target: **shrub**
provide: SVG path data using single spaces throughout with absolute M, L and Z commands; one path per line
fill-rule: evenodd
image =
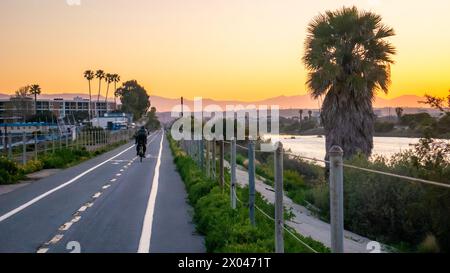
M 376 121 L 374 127 L 375 132 L 384 133 L 386 133 L 392 131 L 394 128 L 394 124 L 390 122 L 382 122 Z
M 23 176 L 17 164 L 14 162 L 4 157 L 0 157 L 0 184 L 12 184 L 17 182 Z
M 265 253 L 274 251 L 274 222 L 257 212 L 256 215 L 256 227 L 252 226 L 248 218 L 248 208 L 244 205 L 240 205 L 234 210 L 230 207 L 229 193 L 218 186 L 217 181 L 206 178 L 202 171 L 198 168 L 194 161 L 190 158 L 180 149 L 175 141 L 168 135 L 169 143 L 174 156 L 174 161 L 187 189 L 189 201 L 194 208 L 194 219 L 198 231 L 205 236 L 205 244 L 208 252 L 260 252 Z M 309 252 L 311 251 L 293 239 L 290 235 L 285 234 L 285 250 L 288 252 Z M 273 217 L 274 209 L 273 205 L 269 204 L 257 192 L 256 199 L 256 205 Z M 297 236 L 320 252 L 329 252 L 329 250 L 321 244 L 309 238 L 305 238 L 297 234 Z M 237 192 L 238 197 L 244 204 L 248 202 L 248 188 L 243 189 L 238 187 Z M 229 182 L 229 177 L 227 174 L 224 179 Z
M 436 253 L 440 252 L 440 249 L 435 236 L 430 234 L 428 234 L 424 240 L 418 247 L 418 252 L 425 253 Z
M 429 185 L 414 183 L 397 178 L 362 171 L 349 168 L 344 169 L 344 202 L 345 228 L 361 235 L 400 247 L 406 251 L 422 251 L 434 249 L 431 239 L 423 240 L 428 234 L 432 234 L 440 251 L 450 252 L 450 190 Z M 351 165 L 446 183 L 450 183 L 450 144 L 430 139 L 423 139 L 410 150 L 399 153 L 390 158 L 374 157 L 370 160 L 359 154 L 346 162 Z M 329 221 L 329 187 L 324 175 L 324 168 L 308 162 L 285 156 L 284 161 L 284 185 L 288 196 L 296 203 L 307 206 L 323 220 Z M 256 173 L 268 179 L 266 183 L 273 184 L 273 159 L 269 156 L 256 168 Z
M 72 164 L 88 158 L 92 156 L 89 152 L 84 149 L 73 150 L 67 149 L 63 149 L 44 155 L 39 159 L 42 161 L 44 169 L 59 168 L 64 168 Z
M 38 160 L 29 160 L 25 165 L 21 167 L 24 173 L 27 174 L 39 171 L 43 169 L 44 168 L 44 164 L 42 161 Z

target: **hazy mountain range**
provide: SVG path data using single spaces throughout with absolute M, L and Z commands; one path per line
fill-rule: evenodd
M 282 96 L 251 102 L 246 102 L 235 100 L 221 100 L 203 99 L 203 106 L 213 104 L 218 105 L 224 109 L 226 105 L 257 105 L 279 105 L 280 109 L 317 109 L 321 106 L 319 100 L 314 100 L 308 95 L 298 95 L 296 96 Z M 421 104 L 417 101 L 424 101 L 423 97 L 412 95 L 403 96 L 391 99 L 385 99 L 377 97 L 373 104 L 375 108 L 395 107 L 414 108 L 427 108 L 427 105 Z M 171 111 L 172 107 L 180 103 L 180 99 L 173 99 L 157 96 L 151 96 L 151 100 L 152 106 L 155 106 L 159 112 Z M 184 103 L 192 108 L 193 106 L 193 100 L 186 100 L 185 98 Z
M 223 100 L 203 99 L 203 106 L 214 104 L 218 105 L 224 109 L 226 105 L 268 105 L 279 105 L 280 109 L 296 109 L 300 108 L 305 109 L 318 109 L 320 104 L 319 100 L 314 100 L 308 95 L 297 95 L 295 96 L 280 96 L 267 99 L 250 102 L 235 100 Z M 424 100 L 423 97 L 412 95 L 405 95 L 391 99 L 386 99 L 377 97 L 374 102 L 374 108 L 380 108 L 391 107 L 428 108 L 428 106 L 418 102 Z M 150 98 L 152 106 L 155 106 L 159 112 L 165 112 L 170 111 L 176 105 L 180 103 L 180 99 L 167 98 L 160 96 L 151 96 Z M 49 99 L 60 98 L 67 99 L 71 99 L 78 97 L 88 98 L 88 94 L 78 93 L 63 93 L 59 94 L 47 94 L 38 96 L 38 98 Z M 184 103 L 192 108 L 193 106 L 193 100 L 189 100 L 185 99 Z M 0 94 L 0 98 L 7 98 L 11 95 L 4 94 Z M 95 99 L 98 97 L 94 96 L 91 98 Z M 101 96 L 101 101 L 105 98 Z M 113 101 L 113 98 L 108 99 Z

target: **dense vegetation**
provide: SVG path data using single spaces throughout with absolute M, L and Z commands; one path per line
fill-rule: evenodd
M 205 236 L 205 241 L 208 252 L 226 252 L 230 253 L 241 252 L 274 252 L 274 223 L 259 213 L 256 214 L 257 227 L 252 227 L 248 218 L 248 208 L 240 203 L 235 211 L 230 206 L 229 194 L 228 190 L 221 189 L 216 181 L 207 178 L 194 161 L 183 152 L 172 138 L 168 136 L 171 148 L 174 155 L 174 160 L 178 170 L 186 186 L 190 203 L 194 208 L 195 212 L 194 219 L 197 225 L 197 230 Z M 306 248 L 288 234 L 285 233 L 285 248 L 286 252 L 311 252 Z M 256 200 L 257 205 L 273 217 L 273 213 L 274 209 L 273 205 L 269 204 L 258 194 Z M 305 238 L 297 234 L 297 236 L 303 240 L 317 251 L 322 252 L 328 252 L 329 250 L 319 243 L 309 238 Z M 248 188 L 243 189 L 238 187 L 237 192 L 238 197 L 244 204 L 248 202 Z M 225 181 L 229 181 L 228 175 Z
M 405 114 L 398 117 L 377 117 L 374 124 L 374 131 L 375 135 L 382 136 L 415 137 L 450 138 L 450 113 L 444 113 L 438 117 L 434 117 L 427 113 L 417 113 L 415 114 Z M 307 117 L 300 123 L 297 118 L 290 118 L 280 117 L 279 130 L 281 134 L 294 135 L 300 135 L 304 134 L 309 135 L 313 135 L 324 134 L 324 131 L 317 119 L 313 117 L 310 121 Z
M 116 92 L 115 92 L 120 99 L 122 104 L 121 107 L 121 111 L 128 113 L 132 113 L 135 120 L 140 119 L 147 111 L 150 106 L 149 96 L 146 90 L 143 86 L 139 85 L 136 80 L 133 80 L 122 83 L 122 87 L 118 88 Z
M 26 179 L 25 175 L 31 173 L 39 171 L 43 169 L 66 168 L 74 165 L 86 160 L 104 153 L 125 143 L 124 141 L 109 145 L 92 152 L 88 151 L 84 148 L 76 149 L 69 149 L 65 148 L 56 150 L 55 152 L 51 152 L 40 155 L 37 160 L 30 160 L 24 165 L 20 165 L 4 157 L 0 157 L 0 185 L 5 184 L 13 184 L 18 182 L 21 180 Z
M 408 182 L 401 179 L 345 168 L 344 173 L 345 213 L 345 227 L 357 233 L 379 241 L 393 245 L 403 251 L 436 252 L 434 251 L 450 252 L 450 190 L 433 186 Z M 376 156 L 370 160 L 361 155 L 351 158 L 347 163 L 367 168 L 431 180 L 450 184 L 450 144 L 429 139 L 423 139 L 413 149 L 397 154 L 391 158 Z M 298 203 L 306 206 L 315 212 L 325 221 L 329 221 L 329 190 L 323 167 L 294 158 L 285 156 L 284 161 L 285 188 L 288 196 Z M 272 184 L 273 176 L 273 156 L 269 154 L 257 154 L 257 159 L 260 163 L 256 168 L 256 173 L 268 179 L 267 184 Z M 238 156 L 238 163 L 243 164 L 245 159 L 244 154 Z
M 151 131 L 159 129 L 161 126 L 160 122 L 157 117 L 156 113 L 156 109 L 155 107 L 151 107 L 151 110 L 147 113 L 145 127 L 149 130 Z

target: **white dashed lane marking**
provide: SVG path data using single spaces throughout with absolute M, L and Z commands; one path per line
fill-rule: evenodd
M 42 254 L 48 252 L 49 249 L 47 248 L 40 248 L 37 252 L 37 253 Z
M 55 244 L 61 240 L 64 236 L 65 235 L 59 234 L 55 235 L 49 242 L 49 244 Z
M 62 226 L 61 226 L 59 230 L 61 231 L 65 231 L 67 230 L 72 226 L 73 222 L 68 222 L 66 223 Z
M 93 195 L 94 200 L 95 199 L 101 196 L 102 193 L 101 192 L 97 192 L 97 193 Z
M 43 199 L 49 195 L 75 182 L 79 180 L 80 178 L 93 171 L 121 155 L 130 150 L 134 147 L 134 145 L 129 147 L 118 153 L 112 157 L 99 164 L 94 166 L 80 174 L 68 181 L 42 194 L 38 196 L 16 208 L 1 216 L 0 217 L 0 222 L 1 222 L 20 212 L 25 209 Z
M 43 244 L 37 251 L 37 253 L 46 253 L 50 250 L 48 246 L 57 244 L 64 236 L 63 232 L 65 232 L 72 227 L 72 225 L 76 223 L 81 220 L 81 214 L 85 212 L 86 210 L 94 205 L 94 201 L 98 199 L 102 195 L 103 191 L 112 186 L 108 183 L 102 186 L 102 190 L 94 194 L 91 201 L 85 204 L 81 207 L 78 210 L 73 216 L 72 221 L 67 222 L 59 228 L 60 233 L 56 235 L 49 241 Z M 123 172 L 138 158 L 136 157 L 131 160 L 111 160 L 113 165 L 119 165 L 120 162 L 128 162 L 115 176 L 121 176 L 121 172 Z M 118 178 L 112 178 L 109 182 L 116 182 Z M 155 136 L 150 142 L 154 140 L 157 137 Z M 122 152 L 124 152 L 130 149 L 131 147 L 126 150 Z M 119 153 L 116 157 L 120 155 Z M 0 221 L 1 223 L 1 218 Z

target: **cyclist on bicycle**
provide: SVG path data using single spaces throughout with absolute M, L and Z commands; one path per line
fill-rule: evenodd
M 137 130 L 137 132 L 135 138 L 136 150 L 138 157 L 139 155 L 139 148 L 141 144 L 143 146 L 144 158 L 145 156 L 147 140 L 147 131 L 143 125 L 138 132 Z

